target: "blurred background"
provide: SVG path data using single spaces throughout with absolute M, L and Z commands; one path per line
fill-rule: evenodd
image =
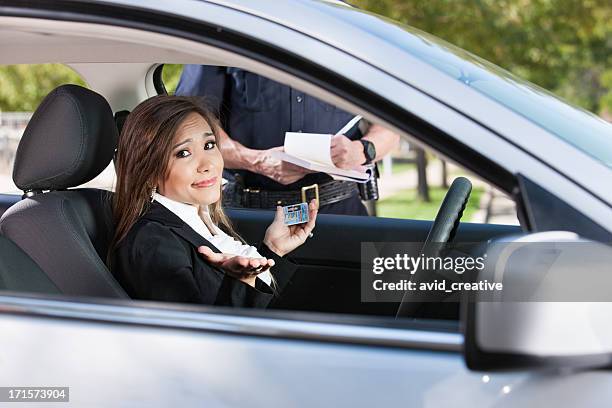
M 552 92 L 571 103 L 612 121 L 612 7 L 609 0 L 348 0 L 350 4 L 430 33 L 494 63 Z M 380 164 L 380 199 L 372 209 L 377 216 L 400 218 L 433 219 L 449 183 L 457 175 L 466 175 L 474 184 L 474 190 L 464 217 L 464 221 L 518 224 L 514 203 L 506 196 L 473 175 L 440 160 L 434 154 L 404 143 Z M 17 144 L 32 112 L 47 93 L 60 84 L 72 83 L 86 86 L 75 72 L 62 64 L 0 66 L 0 193 L 20 193 L 11 180 L 12 163 Z M 179 64 L 164 67 L 164 81 L 169 91 L 175 88 L 182 68 Z M 114 170 L 110 168 L 88 185 L 111 188 Z

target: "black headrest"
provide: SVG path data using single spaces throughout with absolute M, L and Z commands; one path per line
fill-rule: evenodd
M 111 109 L 104 97 L 92 91 L 76 85 L 64 85 L 57 88 L 47 95 L 34 113 L 25 130 L 17 150 L 13 173 L 13 181 L 21 190 L 56 190 L 76 186 L 87 182 L 94 178 L 109 164 L 117 144 L 117 130 Z

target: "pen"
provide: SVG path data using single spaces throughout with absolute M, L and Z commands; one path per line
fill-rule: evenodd
M 362 115 L 358 115 L 353 118 L 343 127 L 335 134 L 343 134 L 345 133 L 353 127 L 356 123 L 362 119 Z

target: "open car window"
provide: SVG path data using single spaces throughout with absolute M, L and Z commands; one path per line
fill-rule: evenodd
M 430 149 L 403 138 L 383 159 L 377 162 L 376 170 L 378 175 L 376 187 L 376 200 L 362 200 L 371 216 L 390 218 L 420 220 L 433 220 L 448 189 L 453 180 L 458 177 L 467 177 L 473 184 L 471 195 L 462 216 L 462 222 L 490 224 L 519 225 L 515 203 L 512 198 L 475 174 L 437 155 Z M 163 83 L 168 94 L 175 94 L 184 68 L 184 64 L 164 64 L 162 74 Z M 206 104 L 215 95 L 199 95 Z M 329 109 L 337 109 L 330 102 Z M 267 129 L 260 129 L 260 133 L 265 133 Z M 281 103 L 290 104 L 289 99 Z M 294 131 L 302 131 L 297 129 L 288 129 Z
M 393 317 L 398 305 L 392 302 L 382 303 L 365 303 L 355 296 L 359 289 L 360 279 L 359 256 L 361 242 L 405 241 L 424 242 L 430 226 L 420 221 L 433 221 L 452 180 L 457 177 L 467 177 L 473 184 L 471 196 L 462 215 L 464 223 L 491 224 L 493 228 L 481 227 L 470 227 L 465 238 L 460 233 L 458 239 L 480 240 L 485 241 L 494 236 L 506 233 L 516 233 L 518 224 L 514 202 L 477 177 L 455 165 L 442 161 L 430 151 L 402 138 L 398 146 L 378 163 L 378 199 L 365 203 L 372 216 L 357 219 L 349 225 L 342 226 L 342 234 L 338 235 L 339 227 L 343 223 L 341 214 L 321 219 L 317 228 L 316 239 L 296 251 L 295 256 L 299 266 L 296 282 L 274 306 L 278 309 L 285 310 Z M 262 210 L 260 215 L 229 206 L 228 211 L 242 236 L 249 242 L 256 242 L 270 223 L 269 213 Z M 175 93 L 183 67 L 181 64 L 164 65 L 162 77 L 167 93 Z M 113 191 L 114 185 L 114 167 L 112 161 L 105 170 L 93 180 L 81 186 Z M 326 112 L 341 112 L 334 105 L 324 100 L 320 102 Z M 60 67 L 75 78 L 72 82 L 85 83 L 70 68 Z M 7 148 L 5 152 L 13 155 L 21 134 L 16 134 L 12 151 Z M 456 309 L 443 315 L 445 319 L 457 319 Z M 315 299 L 305 295 L 316 290 L 319 294 Z M 37 69 L 26 65 L 23 69 Z M 11 163 L 6 164 L 7 169 L 11 169 Z

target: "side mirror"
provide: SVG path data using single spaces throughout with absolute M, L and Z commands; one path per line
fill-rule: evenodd
M 465 360 L 469 368 L 477 370 L 503 370 L 533 367 L 587 367 L 606 366 L 612 364 L 612 247 L 601 243 L 585 240 L 570 232 L 544 232 L 490 243 L 487 248 L 488 258 L 477 279 L 504 283 L 503 292 L 495 294 L 480 292 L 464 298 L 462 309 Z

